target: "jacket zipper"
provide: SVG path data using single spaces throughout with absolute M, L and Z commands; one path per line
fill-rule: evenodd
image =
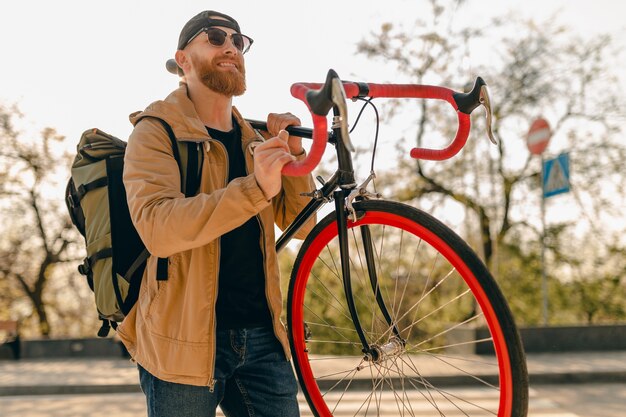
M 217 247 L 217 253 L 216 276 L 212 322 L 212 332 L 214 339 L 212 362 L 213 364 L 208 386 L 210 392 L 214 393 L 215 387 L 217 381 L 214 377 L 215 373 L 217 335 L 216 334 L 216 306 L 219 289 L 219 273 L 221 245 L 220 247 L 221 238 L 218 238 L 216 243 Z M 215 142 L 223 151 L 225 159 L 225 165 L 226 167 L 224 181 L 224 187 L 228 186 L 229 166 L 228 155 L 226 149 L 222 143 L 213 139 L 209 139 L 209 141 Z

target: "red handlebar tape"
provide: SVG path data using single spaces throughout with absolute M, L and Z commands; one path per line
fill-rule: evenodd
M 448 147 L 438 150 L 422 148 L 415 148 L 410 151 L 410 156 L 417 159 L 436 160 L 444 160 L 456 155 L 464 146 L 469 135 L 471 123 L 469 115 L 459 111 L 453 95 L 456 91 L 443 87 L 426 85 L 404 84 L 368 84 L 369 90 L 368 97 L 438 99 L 448 101 L 457 113 L 459 125 L 454 139 Z M 326 117 L 312 114 L 314 131 L 313 136 L 313 144 L 306 159 L 287 164 L 283 169 L 283 175 L 298 176 L 307 174 L 313 170 L 321 160 L 328 138 Z M 324 84 L 316 83 L 297 83 L 292 85 L 291 90 L 292 96 L 303 101 L 311 111 L 306 99 L 306 92 L 310 90 L 319 90 Z M 347 82 L 343 84 L 347 98 L 351 99 L 359 96 L 359 86 L 355 83 Z

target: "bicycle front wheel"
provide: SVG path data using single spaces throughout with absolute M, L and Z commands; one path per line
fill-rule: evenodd
M 289 334 L 295 369 L 311 410 L 317 416 L 437 415 L 442 416 L 526 416 L 528 396 L 527 372 L 523 348 L 510 311 L 497 285 L 484 265 L 466 243 L 447 227 L 429 215 L 408 205 L 387 201 L 362 201 L 354 204 L 358 221 L 348 221 L 349 265 L 354 303 L 365 337 L 376 355 L 364 353 L 347 305 L 343 287 L 335 213 L 326 216 L 308 236 L 298 254 L 290 282 L 287 317 Z

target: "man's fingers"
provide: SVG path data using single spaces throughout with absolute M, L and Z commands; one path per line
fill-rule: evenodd
M 282 161 L 282 164 L 296 160 L 296 158 L 290 154 L 282 152 L 268 152 L 261 157 L 258 161 L 265 167 L 270 167 L 278 161 Z
M 283 113 L 279 114 L 273 113 L 268 114 L 267 122 L 268 132 L 274 136 L 278 135 L 279 131 L 285 129 L 289 126 L 300 126 L 301 122 L 299 118 L 294 115 L 290 113 Z
M 286 131 L 281 131 L 278 136 L 272 138 L 259 144 L 255 149 L 255 153 L 266 150 L 274 148 L 281 148 L 288 152 L 289 152 L 289 149 L 287 141 L 289 136 Z
M 296 160 L 290 155 L 285 155 L 278 158 L 272 163 L 272 168 L 275 169 L 280 172 L 285 165 Z
M 286 130 L 282 130 L 282 128 L 279 132 L 277 137 L 283 141 L 283 142 L 287 143 L 287 142 L 289 138 L 289 134 Z

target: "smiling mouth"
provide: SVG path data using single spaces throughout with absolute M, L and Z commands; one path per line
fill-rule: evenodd
M 231 62 L 220 62 L 222 63 L 218 63 L 217 66 L 223 68 L 229 68 L 238 69 L 237 65 L 235 63 Z

